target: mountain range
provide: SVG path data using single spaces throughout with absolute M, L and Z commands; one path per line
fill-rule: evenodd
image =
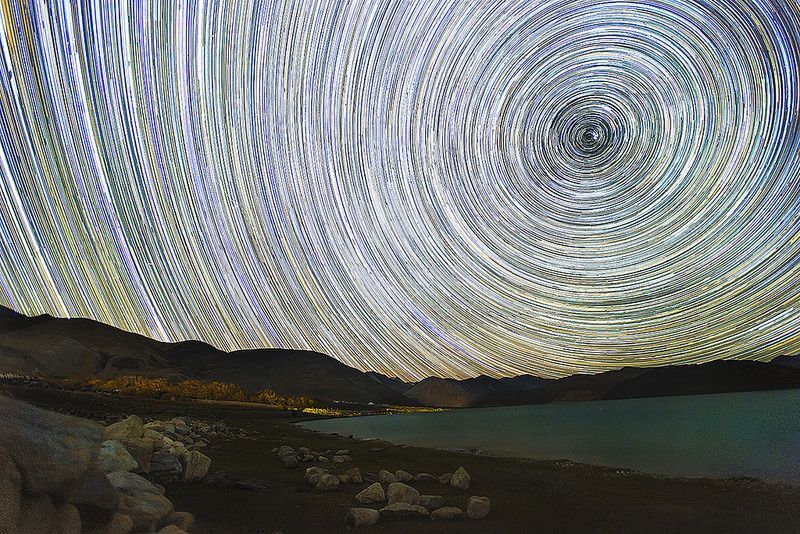
M 267 388 L 283 395 L 305 395 L 324 402 L 339 402 L 456 407 L 545 403 L 800 388 L 800 356 L 779 356 L 769 363 L 745 360 L 720 360 L 703 364 L 640 368 L 628 367 L 593 375 L 579 374 L 559 379 L 546 379 L 528 375 L 506 378 L 483 376 L 461 380 L 433 377 L 410 383 L 374 372 L 362 372 L 326 355 L 311 351 L 280 349 L 265 349 L 225 352 L 200 341 L 165 343 L 87 319 L 61 319 L 45 315 L 29 317 L 0 306 L 0 372 L 57 378 L 111 378 L 128 375 L 181 379 L 194 378 L 232 383 L 252 392 Z

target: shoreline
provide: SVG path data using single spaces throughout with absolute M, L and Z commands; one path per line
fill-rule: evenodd
M 354 461 L 350 464 L 327 464 L 336 469 L 358 466 L 362 472 L 403 469 L 413 473 L 427 472 L 437 476 L 463 465 L 473 477 L 473 485 L 466 494 L 450 490 L 437 482 L 419 485 L 420 493 L 443 494 L 446 504 L 463 507 L 468 495 L 486 495 L 492 500 L 492 512 L 485 520 L 454 522 L 411 520 L 383 523 L 364 532 L 402 533 L 411 531 L 425 533 L 498 532 L 638 532 L 649 530 L 661 532 L 795 532 L 800 530 L 800 515 L 795 508 L 800 499 L 800 488 L 749 478 L 674 478 L 563 460 L 541 460 L 493 456 L 393 444 L 379 439 L 362 440 L 312 431 L 295 424 L 307 419 L 300 414 L 263 407 L 241 407 L 203 403 L 177 402 L 87 394 L 78 395 L 65 391 L 4 388 L 16 398 L 46 408 L 82 416 L 104 414 L 137 414 L 143 417 L 188 416 L 202 420 L 223 420 L 229 425 L 255 432 L 256 440 L 214 442 L 204 450 L 212 459 L 212 471 L 227 470 L 242 476 L 268 481 L 272 489 L 267 493 L 211 488 L 196 484 L 167 485 L 167 493 L 178 508 L 195 514 L 197 521 L 194 532 L 283 532 L 287 534 L 307 532 L 349 532 L 343 517 L 359 487 L 349 486 L 332 493 L 318 493 L 303 483 L 303 469 L 285 469 L 269 450 L 285 444 L 295 447 L 307 446 L 319 450 L 350 449 Z

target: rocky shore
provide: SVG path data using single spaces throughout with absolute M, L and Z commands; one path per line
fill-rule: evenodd
M 420 520 L 452 521 L 465 519 L 478 520 L 486 518 L 491 510 L 490 498 L 483 496 L 470 496 L 463 509 L 456 506 L 444 506 L 443 495 L 422 494 L 412 486 L 415 482 L 435 481 L 456 490 L 470 490 L 471 477 L 465 468 L 459 467 L 452 473 L 445 473 L 437 477 L 425 472 L 412 473 L 399 469 L 393 472 L 383 469 L 376 473 L 368 472 L 362 473 L 359 467 L 354 466 L 349 449 L 317 451 L 304 447 L 293 448 L 287 444 L 272 449 L 284 468 L 295 469 L 303 463 L 319 464 L 305 468 L 304 482 L 319 492 L 341 491 L 350 486 L 368 486 L 354 495 L 353 499 L 357 505 L 348 508 L 344 516 L 345 522 L 354 528 L 374 526 L 381 521 Z M 325 469 L 322 465 L 332 466 Z
M 191 531 L 195 519 L 191 513 L 176 511 L 160 482 L 177 481 L 189 483 L 202 481 L 210 471 L 211 459 L 199 450 L 209 445 L 209 438 L 244 438 L 244 434 L 227 427 L 224 422 L 196 422 L 187 417 L 176 417 L 166 421 L 155 420 L 145 423 L 134 414 L 105 427 L 89 420 L 42 410 L 20 401 L 0 395 L 0 514 L 0 534 L 78 534 L 85 531 L 94 534 L 126 534 L 132 532 L 157 532 L 165 534 L 178 534 Z
M 293 424 L 306 416 L 288 411 L 252 406 L 143 399 L 83 392 L 7 386 L 0 391 L 48 410 L 60 411 L 101 422 L 102 426 L 78 419 L 95 430 L 88 432 L 97 452 L 106 438 L 104 426 L 112 426 L 137 413 L 145 427 L 213 459 L 204 479 L 190 483 L 176 467 L 161 479 L 153 470 L 153 455 L 165 452 L 176 455 L 182 469 L 180 445 L 152 450 L 150 473 L 141 472 L 142 466 L 125 472 L 141 476 L 177 509 L 194 514 L 195 523 L 188 527 L 191 534 L 230 532 L 254 534 L 361 531 L 388 534 L 430 534 L 562 532 L 582 532 L 588 527 L 597 532 L 799 532 L 800 488 L 748 479 L 674 479 L 562 460 L 538 461 L 521 458 L 498 458 L 310 432 Z M 118 502 L 105 503 L 105 508 L 82 503 L 59 487 L 44 489 L 52 506 L 45 508 L 50 518 L 40 532 L 59 532 L 51 528 L 59 511 L 68 518 L 74 505 L 85 532 L 99 531 L 118 510 L 121 491 L 108 481 Z M 19 521 L 21 502 L 43 492 L 15 482 L 4 465 L 0 492 L 3 503 L 3 526 L 11 514 Z M 30 455 L 55 458 L 54 464 L 40 468 L 55 481 L 61 468 L 81 473 L 96 459 L 82 460 L 63 455 L 80 441 L 71 437 L 68 446 Z M 3 404 L 0 408 L 0 448 L 8 451 L 7 442 L 23 442 L 17 435 L 32 425 L 16 416 Z M 467 490 L 452 486 L 446 474 L 456 472 L 461 465 L 471 478 Z M 49 423 L 32 426 L 34 435 L 59 436 L 52 413 L 46 412 Z M 489 512 L 484 519 L 469 519 L 467 514 L 485 503 L 472 497 L 487 497 Z M 151 528 L 184 531 L 169 514 Z M 335 489 L 316 488 L 313 475 L 332 475 L 325 482 Z M 429 512 L 417 518 L 402 514 L 417 505 Z M 293 451 L 296 463 L 277 454 L 284 446 Z M 21 532 L 17 523 L 1 532 Z M 391 491 L 393 502 L 389 504 L 390 484 L 404 483 Z M 151 424 L 164 424 L 163 433 Z M 14 437 L 4 430 L 16 428 Z M 136 460 L 134 450 L 124 449 Z M 378 524 L 353 528 L 373 521 Z M 179 421 L 190 428 L 188 435 Z M 9 493 L 19 500 L 6 500 Z

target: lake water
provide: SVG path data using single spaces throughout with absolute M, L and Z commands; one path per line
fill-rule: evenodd
M 433 448 L 477 449 L 487 455 L 571 460 L 584 463 L 629 468 L 651 473 L 675 476 L 748 476 L 800 484 L 800 390 L 709 395 L 455 410 L 446 412 L 331 419 L 305 422 L 300 425 L 312 430 Z

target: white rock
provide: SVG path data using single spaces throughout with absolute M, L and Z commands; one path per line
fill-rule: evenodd
M 450 480 L 451 487 L 458 489 L 469 489 L 471 480 L 471 478 L 469 474 L 463 467 L 459 467 L 453 474 Z

